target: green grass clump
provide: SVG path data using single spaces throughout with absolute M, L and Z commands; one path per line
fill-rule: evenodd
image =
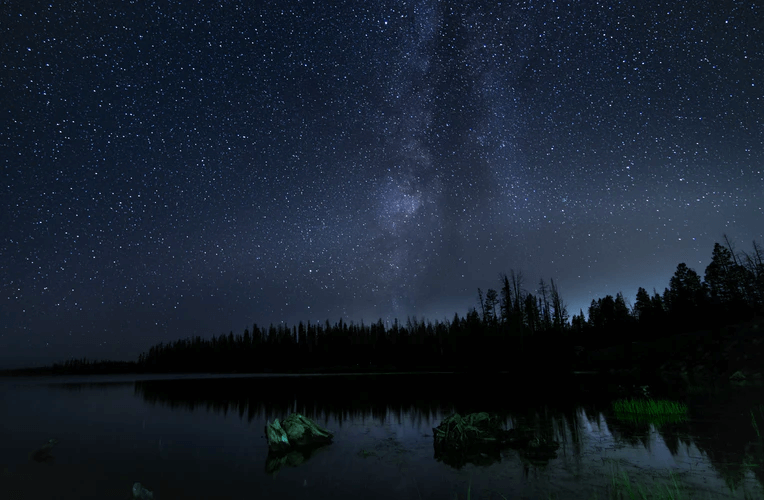
M 753 408 L 750 412 L 751 414 L 751 422 L 754 429 L 757 435 L 757 437 L 762 438 L 759 427 L 757 423 L 756 417 Z M 760 419 L 764 420 L 764 404 L 760 404 L 758 408 L 760 416 Z
M 667 423 L 676 423 L 687 419 L 688 407 L 684 404 L 666 400 L 642 399 L 621 399 L 613 402 L 613 407 L 617 419 L 631 421 L 637 423 L 650 423 L 655 425 L 659 425 Z
M 641 399 L 620 399 L 613 402 L 613 409 L 617 412 L 653 416 L 676 415 L 686 415 L 688 409 L 686 405 L 681 403 L 665 400 Z

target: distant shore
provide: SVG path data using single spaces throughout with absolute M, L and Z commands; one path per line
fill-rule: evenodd
M 761 361 L 764 357 L 764 317 L 758 316 L 748 322 L 719 329 L 679 334 L 648 342 L 632 342 L 627 345 L 616 345 L 584 352 L 571 363 L 562 365 L 551 362 L 548 370 L 555 374 L 573 373 L 579 375 L 608 375 L 638 378 L 659 376 L 667 380 L 726 379 L 736 372 L 742 372 L 749 380 L 758 380 L 764 377 Z M 392 365 L 352 365 L 294 370 L 263 369 L 259 371 L 245 372 L 210 371 L 175 372 L 168 370 L 153 370 L 134 362 L 96 361 L 73 369 L 64 365 L 4 370 L 0 370 L 0 377 L 79 375 L 154 375 L 187 377 L 194 376 L 315 375 L 365 375 L 426 373 L 432 374 L 475 373 L 491 374 L 526 373 L 529 368 L 517 367 L 514 371 L 500 368 L 493 370 L 447 366 L 399 367 Z

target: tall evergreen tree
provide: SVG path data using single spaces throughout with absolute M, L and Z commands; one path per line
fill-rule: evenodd
M 499 302 L 497 291 L 494 289 L 488 289 L 486 293 L 485 300 L 484 313 L 487 318 L 489 323 L 493 325 L 497 323 L 497 318 L 496 307 Z
M 705 302 L 705 290 L 697 273 L 694 269 L 690 268 L 684 263 L 680 263 L 670 280 L 668 294 L 669 298 L 668 308 L 674 327 L 684 331 L 693 329 L 701 324 L 700 311 Z
M 618 292 L 615 298 L 614 309 L 614 313 L 615 327 L 622 328 L 628 325 L 630 321 L 630 315 L 629 310 L 626 304 L 622 293 Z
M 605 325 L 604 317 L 602 313 L 601 307 L 602 299 L 595 300 L 593 298 L 588 309 L 588 319 L 589 327 L 593 330 L 599 333 L 599 331 L 603 329 Z
M 615 300 L 612 295 L 606 295 L 601 301 L 600 306 L 600 310 L 602 315 L 603 321 L 603 327 L 606 329 L 612 329 L 615 325 Z
M 732 254 L 729 249 L 715 242 L 712 254 L 712 259 L 710 264 L 706 267 L 704 279 L 705 283 L 708 287 L 710 293 L 710 297 L 713 303 L 719 305 L 727 305 L 732 302 L 736 295 L 736 285 L 733 280 L 733 270 L 734 266 Z
M 653 309 L 653 304 L 647 291 L 643 287 L 639 287 L 636 295 L 635 312 L 636 317 L 641 326 L 645 327 L 651 325 L 654 318 Z

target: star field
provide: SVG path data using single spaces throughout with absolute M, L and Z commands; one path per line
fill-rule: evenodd
M 662 291 L 680 261 L 703 273 L 715 242 L 726 232 L 743 250 L 764 239 L 764 35 L 757 3 L 733 1 L 669 2 L 303 2 L 133 2 L 10 3 L 0 9 L 0 191 L 0 367 L 28 366 L 76 357 L 132 359 L 155 343 L 198 335 L 205 337 L 278 322 L 394 319 L 414 315 L 440 321 L 477 304 L 476 288 L 498 288 L 498 273 L 522 270 L 527 291 L 535 291 L 539 278 L 554 278 L 572 315 L 598 297 L 622 291 L 632 302 L 638 286 Z

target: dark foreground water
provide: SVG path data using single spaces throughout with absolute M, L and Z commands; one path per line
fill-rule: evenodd
M 761 389 L 746 387 L 697 388 L 672 394 L 671 388 L 652 388 L 659 393 L 690 405 L 689 420 L 655 424 L 619 419 L 610 408 L 615 395 L 603 390 L 609 382 L 580 375 L 548 385 L 501 376 L 471 377 L 449 374 L 213 377 L 186 376 L 153 380 L 122 377 L 0 379 L 0 499 L 129 499 L 136 480 L 153 492 L 155 500 L 224 499 L 465 499 L 471 484 L 471 498 L 582 499 L 612 497 L 627 478 L 632 488 L 664 485 L 672 473 L 683 498 L 762 498 L 762 441 L 756 430 L 764 434 L 764 394 Z M 504 450 L 498 460 L 485 458 L 484 463 L 448 464 L 434 458 L 432 429 L 454 411 L 464 414 L 475 411 L 498 412 L 506 418 L 507 427 L 527 426 L 562 443 L 555 459 L 531 462 L 515 449 Z M 263 430 L 266 422 L 294 411 L 300 412 L 336 434 L 333 442 L 294 467 L 270 460 Z M 53 437 L 58 440 L 50 461 L 36 462 L 29 454 Z

